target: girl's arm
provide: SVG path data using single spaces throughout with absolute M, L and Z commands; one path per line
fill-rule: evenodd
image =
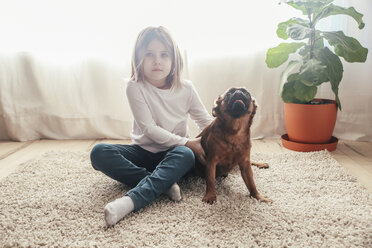
M 137 125 L 141 130 L 144 135 L 156 143 L 167 147 L 171 147 L 181 145 L 185 145 L 188 139 L 172 133 L 158 126 L 153 119 L 152 114 L 139 88 L 132 86 L 128 84 L 126 91 L 128 101 L 135 121 Z
M 196 90 L 192 84 L 191 99 L 189 113 L 190 114 L 190 118 L 193 119 L 201 131 L 205 128 L 212 122 L 213 118 L 207 111 L 200 98 Z M 205 152 L 201 144 L 201 137 L 197 137 L 199 138 L 189 139 L 189 140 L 186 144 L 194 153 L 195 155 L 201 163 L 205 165 L 206 163 L 206 157 Z
M 193 85 L 192 86 L 191 99 L 189 112 L 190 116 L 191 119 L 195 121 L 195 122 L 199 128 L 200 132 L 212 122 L 213 118 L 208 112 L 205 107 L 200 98 L 199 95 Z

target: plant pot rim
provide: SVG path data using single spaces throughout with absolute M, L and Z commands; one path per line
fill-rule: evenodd
M 328 103 L 320 104 L 319 105 L 306 103 L 290 103 L 284 102 L 284 104 L 291 105 L 297 105 L 314 106 L 318 106 L 332 104 L 336 104 L 337 106 L 337 102 L 335 100 L 324 98 L 315 98 L 312 100 L 310 101 L 320 101 L 324 100 L 329 101 Z

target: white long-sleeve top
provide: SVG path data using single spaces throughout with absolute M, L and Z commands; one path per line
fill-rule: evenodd
M 126 89 L 127 98 L 134 117 L 133 126 L 131 134 L 132 143 L 136 144 L 149 151 L 155 153 L 166 150 L 174 146 L 185 145 L 189 137 L 189 129 L 187 125 L 187 121 L 188 115 L 196 123 L 200 130 L 204 129 L 213 119 L 207 111 L 193 85 L 190 81 L 182 80 L 182 87 L 176 87 L 169 89 L 160 89 L 147 82 L 138 82 L 128 81 Z

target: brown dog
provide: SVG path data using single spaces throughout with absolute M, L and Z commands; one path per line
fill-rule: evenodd
M 215 118 L 211 124 L 204 129 L 198 137 L 201 137 L 201 144 L 205 151 L 207 164 L 206 167 L 197 161 L 195 167 L 197 174 L 206 177 L 206 193 L 202 201 L 211 204 L 216 201 L 215 184 L 215 176 L 227 176 L 228 173 L 234 166 L 239 165 L 242 177 L 250 193 L 250 195 L 260 201 L 267 202 L 272 201 L 260 195 L 257 190 L 254 182 L 251 164 L 258 166 L 260 168 L 268 168 L 268 164 L 264 163 L 251 163 L 250 158 L 251 143 L 250 136 L 250 127 L 257 108 L 255 101 L 250 94 L 245 88 L 230 88 L 221 96 L 216 100 L 216 104 L 213 109 L 212 113 Z

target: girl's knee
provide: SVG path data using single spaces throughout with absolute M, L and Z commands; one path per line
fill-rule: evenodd
M 107 150 L 107 144 L 102 143 L 94 146 L 90 153 L 90 157 L 91 163 L 94 169 L 99 170 L 99 166 L 102 162 L 104 156 L 105 150 L 106 148 Z
M 178 153 L 184 162 L 183 161 L 183 166 L 185 167 L 189 167 L 187 168 L 190 169 L 194 166 L 195 160 L 195 156 L 192 150 L 189 148 L 185 146 L 178 146 L 174 148 L 174 151 Z

